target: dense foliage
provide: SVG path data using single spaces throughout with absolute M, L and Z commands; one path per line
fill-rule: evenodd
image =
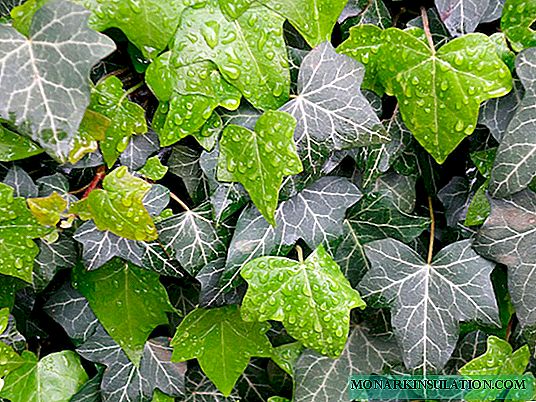
M 536 337 L 536 0 L 185 0 L 0 0 L 0 401 L 21 402 L 263 401 L 326 402 L 346 401 L 349 375 L 387 372 L 406 373 L 520 374 L 532 372 Z

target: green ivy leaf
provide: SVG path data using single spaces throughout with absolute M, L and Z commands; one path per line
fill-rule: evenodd
M 236 110 L 240 104 L 241 92 L 224 79 L 213 62 L 202 61 L 184 66 L 173 65 L 173 52 L 167 52 L 150 65 L 146 74 L 146 82 L 161 103 L 157 111 L 162 121 L 158 121 L 157 128 L 162 146 L 170 145 L 189 135 L 197 135 L 209 118 L 216 107 L 221 106 L 229 110 Z
M 246 322 L 242 320 L 238 306 L 230 305 L 225 307 L 210 309 L 197 308 L 186 316 L 179 326 L 171 344 L 173 348 L 172 361 L 184 361 L 196 358 L 204 372 L 225 396 L 229 396 L 236 382 L 245 369 L 251 357 L 270 357 L 272 347 L 265 333 L 270 329 L 269 323 Z
M 268 111 L 259 118 L 255 126 L 255 131 L 236 125 L 229 125 L 224 129 L 220 145 L 220 153 L 218 163 L 218 180 L 225 181 L 239 181 L 248 192 L 252 200 L 268 222 L 275 226 L 275 211 L 278 204 L 279 190 L 283 181 L 283 177 L 300 173 L 304 169 L 297 154 L 293 136 L 296 125 L 295 119 L 287 113 L 278 111 Z
M 106 133 L 111 123 L 110 119 L 99 113 L 93 111 L 87 108 L 79 128 L 78 134 L 75 136 L 73 146 L 69 155 L 69 162 L 74 164 L 81 160 L 86 155 L 97 151 L 98 147 L 98 142 L 106 140 Z
M 437 50 L 431 49 L 427 43 L 408 32 L 395 28 L 384 31 L 383 38 L 384 44 L 380 51 L 380 56 L 384 61 L 380 67 L 380 77 L 388 93 L 397 97 L 404 122 L 419 142 L 434 158 L 438 163 L 442 163 L 464 138 L 472 133 L 476 127 L 480 104 L 485 100 L 505 95 L 512 89 L 511 75 L 506 65 L 499 59 L 492 41 L 484 34 L 469 34 L 453 40 Z
M 359 289 L 368 297 L 381 298 L 381 305 L 392 306 L 391 322 L 398 341 L 402 348 L 404 362 L 408 368 L 429 368 L 442 369 L 453 353 L 457 341 L 459 321 L 477 320 L 490 324 L 499 324 L 498 310 L 490 277 L 494 264 L 477 255 L 471 248 L 472 240 L 463 240 L 448 245 L 438 253 L 429 265 L 418 254 L 405 244 L 393 239 L 384 239 L 365 244 L 365 253 L 371 264 L 371 269 L 367 272 L 359 285 Z
M 39 223 L 45 226 L 56 226 L 60 219 L 68 204 L 66 200 L 56 192 L 46 197 L 38 198 L 29 198 L 27 202 L 30 210 Z
M 89 73 L 94 64 L 111 53 L 115 48 L 115 44 L 110 39 L 87 28 L 88 11 L 79 6 L 66 1 L 56 1 L 44 6 L 34 14 L 28 37 L 28 39 L 9 25 L 0 25 L 0 92 L 4 94 L 0 100 L 0 116 L 25 129 L 30 137 L 54 157 L 63 162 L 67 161 L 72 145 L 72 141 L 77 131 L 90 98 Z M 64 62 L 58 63 L 61 58 Z M 15 84 L 17 89 L 13 90 Z
M 281 369 L 285 371 L 288 375 L 293 376 L 294 370 L 295 365 L 299 357 L 305 348 L 300 342 L 291 342 L 293 343 L 284 344 L 274 348 L 272 355 L 272 359 Z
M 501 20 L 501 28 L 509 40 L 513 49 L 518 52 L 524 49 L 536 46 L 536 33 L 532 25 L 534 22 L 534 15 L 536 15 L 536 3 L 532 0 L 506 0 Z
M 181 19 L 182 23 L 177 30 L 172 47 L 172 65 L 176 68 L 198 62 L 210 60 L 217 65 L 224 78 L 237 88 L 255 106 L 262 109 L 277 109 L 289 98 L 289 78 L 288 63 L 282 28 L 284 19 L 268 8 L 256 2 L 251 4 L 243 13 L 230 17 L 221 9 L 227 2 L 208 0 L 184 10 Z
M 357 291 L 353 290 L 335 262 L 325 250 L 323 246 L 319 246 L 305 261 L 299 262 L 281 257 L 260 257 L 246 264 L 241 271 L 241 275 L 248 283 L 248 289 L 242 304 L 242 316 L 248 321 L 263 321 L 272 320 L 281 321 L 290 335 L 307 347 L 333 357 L 339 356 L 345 345 L 349 329 L 350 310 L 354 308 L 364 308 L 365 304 Z
M 148 159 L 146 163 L 138 172 L 143 176 L 151 180 L 156 181 L 160 180 L 164 177 L 168 170 L 168 167 L 163 165 L 160 160 L 159 156 L 153 156 Z
M 382 29 L 374 25 L 365 24 L 351 27 L 349 38 L 337 47 L 337 52 L 351 57 L 366 66 L 365 75 L 363 81 L 362 88 L 371 90 L 382 96 L 384 92 L 383 87 L 378 77 L 378 72 L 381 61 L 381 59 L 375 56 L 379 53 L 382 42 Z
M 487 180 L 476 192 L 472 198 L 466 213 L 464 225 L 469 226 L 474 226 L 483 224 L 486 219 L 491 213 L 491 207 L 486 194 L 488 183 Z
M 22 198 L 17 197 L 13 198 L 13 189 L 6 185 L 0 183 L 0 219 L 2 223 L 0 230 L 0 259 L 2 262 L 0 265 L 0 274 L 8 275 L 16 277 L 30 283 L 32 282 L 32 270 L 34 261 L 39 251 L 37 246 L 32 239 L 42 237 L 49 233 L 50 229 L 39 224 L 26 205 L 26 201 Z
M 531 48 L 520 54 L 516 61 L 516 71 L 525 89 L 525 94 L 506 130 L 500 144 L 491 175 L 490 188 L 490 194 L 495 197 L 504 197 L 515 193 L 526 188 L 536 175 L 536 142 L 533 134 L 536 127 L 536 114 L 534 110 L 534 104 L 536 100 L 536 48 Z
M 106 176 L 103 181 L 103 188 L 92 191 L 87 198 L 75 203 L 71 208 L 71 212 L 79 215 L 84 220 L 92 219 L 99 230 L 108 230 L 117 235 L 131 240 L 146 241 L 155 240 L 158 236 L 154 223 L 143 203 L 144 197 L 151 188 L 150 184 L 130 174 L 125 166 L 121 166 Z
M 115 76 L 111 76 L 98 83 L 92 91 L 89 109 L 95 112 L 103 115 L 110 119 L 110 125 L 106 131 L 105 138 L 100 144 L 101 150 L 105 161 L 110 168 L 115 163 L 121 152 L 125 150 L 133 134 L 144 134 L 147 130 L 147 124 L 145 118 L 145 110 L 140 106 L 128 100 L 128 93 L 123 90 L 122 82 Z
M 305 0 L 261 0 L 261 2 L 287 19 L 299 32 L 311 47 L 315 47 L 325 41 L 330 40 L 333 29 L 348 0 L 317 0 L 313 1 Z
M 18 160 L 27 158 L 44 152 L 44 150 L 27 138 L 20 135 L 1 126 L 0 127 L 0 161 L 5 162 Z
M 23 363 L 6 377 L 4 386 L 0 392 L 0 397 L 6 398 L 13 402 L 39 402 L 46 401 L 69 402 L 74 395 L 89 378 L 81 364 L 79 357 L 73 351 L 64 351 L 48 355 L 39 361 L 32 352 L 24 351 L 21 357 Z
M 95 271 L 87 271 L 79 265 L 74 271 L 73 280 L 74 287 L 80 291 L 88 300 L 93 311 L 109 334 L 122 348 L 135 365 L 139 364 L 145 343 L 150 334 L 158 325 L 167 324 L 168 320 L 166 313 L 173 311 L 164 287 L 159 281 L 159 276 L 153 272 L 147 271 L 116 258 Z

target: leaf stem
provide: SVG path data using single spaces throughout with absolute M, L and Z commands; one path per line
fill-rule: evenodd
M 430 29 L 428 16 L 427 13 L 426 9 L 423 7 L 421 7 L 421 13 L 424 31 L 430 47 L 433 53 L 435 53 L 435 47 Z
M 427 260 L 427 264 L 430 265 L 432 260 L 435 235 L 435 218 L 433 208 L 432 199 L 430 195 L 428 198 L 428 202 L 431 221 L 430 230 L 430 236 L 428 254 Z
M 84 195 L 83 193 L 82 199 L 84 199 L 88 197 L 91 192 L 95 189 L 104 178 L 106 175 L 105 170 L 106 172 L 106 170 L 105 166 L 100 166 L 97 170 L 97 171 L 94 177 L 85 190 Z
M 170 197 L 175 201 L 186 211 L 189 211 L 192 210 L 188 207 L 186 203 L 181 200 L 178 196 L 171 192 L 170 193 Z
M 125 93 L 123 94 L 118 102 L 119 106 L 123 102 L 125 98 L 126 98 L 131 94 L 144 85 L 144 82 L 142 81 L 125 91 Z
M 303 253 L 303 249 L 298 245 L 296 245 L 296 249 L 298 258 L 298 262 L 299 260 L 300 264 L 303 264 L 304 262 Z

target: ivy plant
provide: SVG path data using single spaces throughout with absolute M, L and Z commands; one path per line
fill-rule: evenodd
M 0 402 L 169 402 L 173 401 L 318 402 L 348 401 L 348 378 L 355 374 L 401 374 L 522 375 L 532 382 L 536 371 L 530 359 L 536 352 L 536 49 L 535 0 L 108 0 L 0 0 Z M 472 394 L 476 400 L 494 400 L 498 393 Z

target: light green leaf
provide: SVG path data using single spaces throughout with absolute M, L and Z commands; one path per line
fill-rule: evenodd
M 0 341 L 0 378 L 3 378 L 11 372 L 19 367 L 24 364 L 24 360 L 15 352 L 11 346 L 9 346 L 5 343 Z
M 27 201 L 30 210 L 40 224 L 47 226 L 55 226 L 59 221 L 68 204 L 66 200 L 56 192 L 55 192 L 48 196 L 40 198 L 29 198 Z
M 37 245 L 32 240 L 46 235 L 51 230 L 43 226 L 36 220 L 26 205 L 25 199 L 17 197 L 13 198 L 13 189 L 5 184 L 0 183 L 0 219 L 2 223 L 0 229 L 0 274 L 8 275 L 16 277 L 30 283 L 32 282 L 32 272 L 34 260 L 39 252 Z
M 148 159 L 146 163 L 138 172 L 145 177 L 151 180 L 156 181 L 160 180 L 164 177 L 168 170 L 168 167 L 163 165 L 162 164 L 158 156 L 153 156 Z
M 161 103 L 157 111 L 157 130 L 162 146 L 170 145 L 187 136 L 198 134 L 216 107 L 221 106 L 229 110 L 236 110 L 240 104 L 241 92 L 224 79 L 214 63 L 206 61 L 199 62 L 183 66 L 174 66 L 172 52 L 167 52 L 150 65 L 146 74 L 146 82 Z
M 56 1 L 45 5 L 35 13 L 27 38 L 9 25 L 0 25 L 0 91 L 3 95 L 0 99 L 0 116 L 13 122 L 16 126 L 24 129 L 27 134 L 56 159 L 63 162 L 67 160 L 72 147 L 73 139 L 81 122 L 90 97 L 89 76 L 90 70 L 97 62 L 111 53 L 115 48 L 114 41 L 87 28 L 88 11 L 77 5 L 66 1 Z
M 121 166 L 106 176 L 103 181 L 103 189 L 93 190 L 88 197 L 74 204 L 69 212 L 77 214 L 84 220 L 92 219 L 99 230 L 108 230 L 117 235 L 131 240 L 148 241 L 157 239 L 157 232 L 153 220 L 143 204 L 143 199 L 152 186 L 147 182 L 130 174 L 125 166 Z
M 6 398 L 13 402 L 69 402 L 71 399 L 89 378 L 81 364 L 78 355 L 72 351 L 64 351 L 48 355 L 39 361 L 32 352 L 24 351 L 21 358 L 23 363 L 6 377 L 4 387 L 0 393 L 0 397 Z
M 471 200 L 466 213 L 464 225 L 467 226 L 474 226 L 483 224 L 486 219 L 491 213 L 491 207 L 487 197 L 486 193 L 488 186 L 489 181 L 486 181 L 476 192 Z
M 239 181 L 248 192 L 252 200 L 268 222 L 275 226 L 275 213 L 278 203 L 279 191 L 284 177 L 300 173 L 304 169 L 297 153 L 293 137 L 296 124 L 296 120 L 286 112 L 274 111 L 268 111 L 259 118 L 255 126 L 254 132 L 244 127 L 233 125 L 227 126 L 224 130 L 220 144 L 220 153 L 218 163 L 218 179 L 222 181 Z
M 300 342 L 291 342 L 293 343 L 284 344 L 274 348 L 273 350 L 272 359 L 275 363 L 289 375 L 292 376 L 294 375 L 294 367 L 300 355 L 305 348 Z
M 513 49 L 518 52 L 524 49 L 536 46 L 536 32 L 533 28 L 536 12 L 536 0 L 507 0 L 504 6 L 503 13 L 501 19 L 501 28 L 508 38 Z
M 115 163 L 121 152 L 125 150 L 130 141 L 130 137 L 134 134 L 144 134 L 147 130 L 147 124 L 145 118 L 145 110 L 140 106 L 128 100 L 128 93 L 123 90 L 122 82 L 115 76 L 111 76 L 98 83 L 92 91 L 89 109 L 105 116 L 110 119 L 110 125 L 106 131 L 105 139 L 100 144 L 102 153 L 105 161 L 110 168 Z
M 351 57 L 363 64 L 366 68 L 362 86 L 363 89 L 368 89 L 373 91 L 380 95 L 383 95 L 384 90 L 382 85 L 378 78 L 378 71 L 381 60 L 376 56 L 379 52 L 382 44 L 382 29 L 374 25 L 365 24 L 355 26 L 350 29 L 350 34 L 349 38 L 337 47 L 337 52 Z
M 133 363 L 137 365 L 140 361 L 146 341 L 151 332 L 159 325 L 168 324 L 168 319 L 166 313 L 173 311 L 164 286 L 160 283 L 158 274 L 137 267 L 129 263 L 116 258 L 94 271 L 87 271 L 80 265 L 74 269 L 73 284 L 88 300 L 93 311 L 109 334 L 122 348 Z
M 502 96 L 508 93 L 512 87 L 512 81 L 509 69 L 497 55 L 493 42 L 484 34 L 471 34 L 452 40 L 438 50 L 431 49 L 427 43 L 408 32 L 395 28 L 384 31 L 383 38 L 384 43 L 380 51 L 380 56 L 384 61 L 380 66 L 380 77 L 388 94 L 397 96 L 401 113 L 405 124 L 419 142 L 434 158 L 438 163 L 442 163 L 464 138 L 472 133 L 476 126 L 480 104 L 485 100 Z
M 241 271 L 241 275 L 248 283 L 248 289 L 242 304 L 242 315 L 244 319 L 262 321 L 272 320 L 281 321 L 290 335 L 307 347 L 331 357 L 337 357 L 342 351 L 348 337 L 350 310 L 354 308 L 364 308 L 365 304 L 357 291 L 352 288 L 338 266 L 325 250 L 323 246 L 319 246 L 305 261 L 299 262 L 281 257 L 260 257 L 246 264 Z
M 43 149 L 38 146 L 29 139 L 0 126 L 0 161 L 5 162 L 18 160 L 27 158 L 44 152 Z
M 256 2 L 252 4 L 243 13 L 232 18 L 225 14 L 220 5 L 225 5 L 229 2 L 213 0 L 207 0 L 192 7 L 186 8 L 182 14 L 181 21 L 171 48 L 173 68 L 176 68 L 198 62 L 210 60 L 217 65 L 224 78 L 241 91 L 244 96 L 255 106 L 262 109 L 277 109 L 288 99 L 290 82 L 286 48 L 283 38 L 283 25 L 284 19 L 268 8 Z
M 220 308 L 206 309 L 200 308 L 196 309 L 186 316 L 179 326 L 171 343 L 173 350 L 172 361 L 184 361 L 196 358 L 204 372 L 225 396 L 229 396 L 236 382 L 245 369 L 251 357 L 270 357 L 272 347 L 265 333 L 270 329 L 269 323 L 246 322 L 242 320 L 238 306 L 231 305 Z
M 289 21 L 299 32 L 311 47 L 315 47 L 323 42 L 331 40 L 332 31 L 348 0 L 260 0 L 266 5 L 289 20 Z
M 6 329 L 8 324 L 9 318 L 9 309 L 7 308 L 4 308 L 0 309 L 0 336 Z
M 81 123 L 77 134 L 74 139 L 74 143 L 69 155 L 69 162 L 74 164 L 81 160 L 87 154 L 97 151 L 98 147 L 98 141 L 104 141 L 106 137 L 106 132 L 111 123 L 110 119 L 99 113 L 87 109 Z

